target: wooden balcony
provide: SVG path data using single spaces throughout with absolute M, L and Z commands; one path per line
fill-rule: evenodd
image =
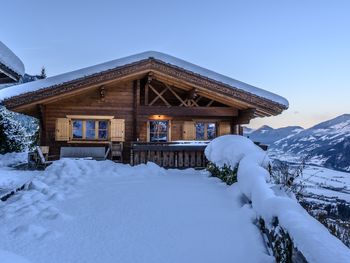
M 166 142 L 162 143 L 154 142 L 133 142 L 131 145 L 131 157 L 130 159 L 131 165 L 136 165 L 149 162 L 153 162 L 163 167 L 168 168 L 202 168 L 206 167 L 207 161 L 205 157 L 204 151 L 206 146 L 205 142 L 196 143 L 190 142 Z

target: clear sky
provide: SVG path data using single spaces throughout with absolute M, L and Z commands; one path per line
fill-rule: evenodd
M 266 124 L 276 127 L 295 125 L 309 127 L 319 122 L 344 113 L 350 113 L 350 1 L 294 0 L 189 1 L 153 1 L 61 0 L 57 1 L 39 0 L 3 0 L 1 4 L 1 15 L 0 38 L 8 46 L 23 60 L 28 74 L 39 73 L 42 66 L 46 66 L 48 77 L 147 50 L 155 50 L 169 54 L 286 97 L 290 103 L 290 108 L 278 117 L 256 119 L 251 122 L 251 127 L 256 127 Z

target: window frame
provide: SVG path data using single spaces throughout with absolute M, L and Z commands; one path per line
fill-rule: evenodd
M 69 141 L 74 142 L 105 142 L 110 140 L 111 132 L 111 120 L 114 119 L 114 116 L 102 116 L 82 115 L 66 115 L 67 119 L 69 119 Z M 95 138 L 86 138 L 86 122 L 89 121 L 95 121 Z M 74 138 L 73 135 L 73 122 L 75 121 L 82 121 L 82 138 Z M 99 122 L 101 121 L 105 121 L 107 125 L 106 132 L 107 130 L 106 138 L 98 138 L 99 132 Z
M 163 121 L 168 123 L 167 126 L 167 140 L 164 142 L 171 142 L 171 120 L 169 119 L 149 119 L 147 122 L 147 142 L 151 142 L 156 143 L 156 141 L 151 141 L 151 122 L 156 121 Z M 161 143 L 165 143 L 163 142 L 158 142 Z
M 205 141 L 212 140 L 218 136 L 218 122 L 214 121 L 205 121 L 197 120 L 199 121 L 195 121 L 194 125 L 195 125 L 196 138 L 194 139 L 197 141 Z M 197 124 L 204 124 L 204 138 L 202 139 L 198 139 L 197 136 Z M 215 134 L 214 138 L 210 139 L 208 139 L 208 128 L 209 124 L 214 124 L 215 126 Z

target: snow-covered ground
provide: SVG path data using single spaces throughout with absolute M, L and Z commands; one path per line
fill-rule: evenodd
M 9 261 L 17 255 L 33 262 L 145 262 L 274 262 L 274 258 L 268 255 L 258 228 L 254 225 L 255 215 L 236 185 L 229 187 L 215 178 L 208 177 L 207 172 L 191 170 L 165 170 L 153 164 L 143 165 L 135 167 L 113 163 L 109 161 L 75 160 L 59 160 L 42 172 L 35 172 L 33 181 L 28 190 L 19 192 L 4 202 L 0 202 L 0 260 L 5 259 Z M 11 170 L 3 167 L 0 171 L 0 178 L 5 168 L 7 176 L 20 177 L 28 172 Z
M 323 197 L 323 202 L 328 199 L 330 201 L 335 201 L 338 199 L 346 201 L 350 204 L 350 173 L 337 171 L 321 167 L 313 166 L 307 166 L 303 172 L 303 176 L 300 178 L 298 178 L 298 182 L 302 182 L 305 187 L 304 191 L 308 194 L 313 195 L 309 199 L 313 201 L 320 202 L 320 198 L 318 197 Z

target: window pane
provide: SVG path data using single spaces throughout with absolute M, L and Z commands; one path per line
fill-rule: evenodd
M 107 129 L 107 121 L 99 121 L 99 129 Z
M 73 138 L 77 138 L 80 139 L 82 138 L 82 134 L 83 122 L 80 120 L 76 120 L 74 121 L 73 122 Z
M 101 139 L 107 139 L 107 130 L 99 130 L 98 134 L 98 138 Z
M 199 140 L 204 140 L 205 138 L 204 130 L 205 128 L 205 124 L 203 123 L 196 123 L 196 139 Z
M 91 120 L 87 120 L 86 123 L 86 129 L 89 130 L 94 130 L 95 128 L 95 121 Z
M 207 126 L 207 139 L 210 140 L 214 139 L 216 136 L 216 124 L 214 123 L 208 123 Z
M 95 130 L 86 130 L 86 139 L 95 139 Z
M 169 122 L 167 121 L 150 121 L 150 141 L 153 142 L 166 142 L 168 139 L 168 126 Z

